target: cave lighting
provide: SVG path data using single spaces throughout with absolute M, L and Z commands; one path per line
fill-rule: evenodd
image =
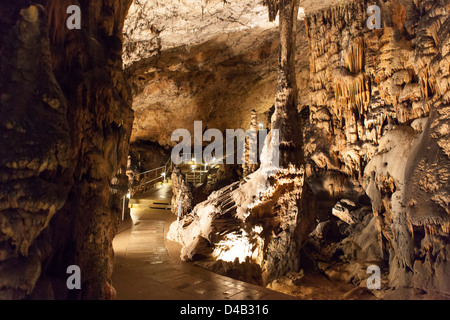
M 219 242 L 216 246 L 213 254 L 217 260 L 221 260 L 230 262 L 234 262 L 237 258 L 240 263 L 245 262 L 247 257 L 251 257 L 252 253 L 252 246 L 249 242 L 246 232 L 241 233 L 233 233 L 227 234 L 225 238 Z
M 264 126 L 263 125 L 262 123 L 259 123 L 259 129 L 262 130 Z

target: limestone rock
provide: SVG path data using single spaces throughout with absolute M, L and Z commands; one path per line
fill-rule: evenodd
M 365 246 L 362 236 L 357 236 L 358 232 L 365 233 L 373 252 L 379 251 L 383 259 L 390 261 L 391 285 L 420 287 L 429 292 L 436 291 L 447 294 L 444 278 L 445 272 L 436 271 L 449 269 L 445 259 L 447 250 L 437 238 L 448 238 L 448 181 L 447 176 L 448 158 L 446 152 L 448 129 L 444 124 L 448 119 L 448 58 L 448 8 L 443 1 L 432 2 L 394 1 L 376 2 L 383 12 L 383 26 L 379 31 L 366 28 L 365 2 L 352 0 L 306 16 L 310 56 L 310 88 L 309 123 L 305 120 L 305 157 L 309 166 L 307 179 L 316 194 L 321 194 L 324 220 L 328 219 L 326 211 L 333 211 L 351 224 L 350 210 L 341 205 L 333 210 L 332 204 L 344 197 L 356 198 L 348 190 L 358 191 L 362 186 L 370 198 L 374 214 L 371 230 L 359 231 L 341 227 L 348 244 L 353 243 L 358 252 L 363 252 L 361 245 Z M 430 251 L 438 250 L 439 262 L 430 262 L 425 269 L 422 263 Z M 373 232 L 378 233 L 378 251 L 374 248 Z M 336 171 L 341 172 L 341 180 L 336 179 Z M 420 239 L 426 239 L 427 246 Z
M 67 6 L 72 2 L 49 0 L 34 4 L 22 1 L 1 1 L 0 20 L 3 28 L 0 37 L 0 141 L 0 277 L 0 295 L 2 299 L 47 298 L 97 299 L 109 297 L 113 261 L 112 242 L 117 226 L 122 197 L 127 191 L 126 170 L 129 140 L 133 118 L 131 108 L 131 97 L 123 74 L 121 58 L 121 29 L 130 0 L 94 1 L 80 5 L 86 17 L 82 30 L 68 30 L 65 26 Z M 82 270 L 82 290 L 70 292 L 65 285 L 67 266 L 77 264 Z
M 183 245 L 182 256 L 191 256 L 192 248 L 199 237 L 207 238 L 214 247 L 213 255 L 218 260 L 233 261 L 237 259 L 242 262 L 247 260 L 260 266 L 262 280 L 265 284 L 289 272 L 298 270 L 299 264 L 298 252 L 313 228 L 315 214 L 312 205 L 312 199 L 304 182 L 305 175 L 302 154 L 302 136 L 298 124 L 297 99 L 294 58 L 295 36 L 298 2 L 293 2 L 280 5 L 280 18 L 287 27 L 280 29 L 281 43 L 282 49 L 280 55 L 278 84 L 276 96 L 275 110 L 271 119 L 271 132 L 267 137 L 261 154 L 261 167 L 242 181 L 234 183 L 210 195 L 208 200 L 196 206 L 186 218 L 172 225 L 168 236 L 172 239 L 177 240 Z M 273 158 L 274 150 L 279 147 L 279 159 Z
M 328 221 L 325 221 L 318 223 L 316 227 L 310 235 L 311 237 L 315 237 L 321 239 L 327 236 L 327 235 L 330 231 L 331 227 L 331 223 L 328 219 Z
M 350 200 L 346 199 L 343 199 L 337 203 L 333 208 L 332 210 L 332 214 L 348 224 L 353 224 L 357 222 L 358 222 L 358 220 L 355 216 L 351 214 L 351 210 L 356 208 L 356 204 Z
M 408 297 L 422 291 L 424 296 L 449 296 L 450 102 L 450 8 L 446 0 L 373 0 L 383 12 L 382 29 L 367 29 L 367 0 L 300 1 L 303 10 L 291 17 L 283 5 L 297 2 L 238 0 L 189 1 L 131 0 L 93 1 L 80 3 L 84 17 L 81 31 L 65 29 L 66 10 L 71 1 L 44 0 L 38 2 L 2 1 L 0 13 L 0 115 L 0 298 L 5 299 L 40 298 L 113 298 L 111 279 L 113 255 L 111 245 L 128 185 L 126 174 L 139 170 L 127 165 L 129 141 L 133 141 L 131 162 L 139 162 L 140 140 L 156 143 L 143 154 L 142 167 L 160 164 L 172 142 L 169 134 L 177 128 L 192 130 L 194 120 L 202 120 L 205 127 L 223 129 L 254 127 L 255 117 L 270 129 L 260 168 L 245 168 L 246 178 L 236 182 L 235 168 L 219 173 L 202 191 L 214 191 L 205 202 L 195 204 L 195 196 L 179 174 L 175 174 L 174 212 L 181 198 L 186 202 L 181 220 L 172 226 L 169 236 L 183 244 L 183 260 L 205 257 L 228 261 L 211 266 L 226 273 L 250 271 L 244 278 L 266 283 L 309 264 L 330 278 L 363 284 L 367 265 L 382 264 L 390 281 L 382 284 Z M 72 263 L 82 267 L 82 291 L 70 293 L 64 285 L 65 268 Z M 279 130 L 281 168 L 276 168 L 269 156 L 274 145 L 275 129 Z M 275 28 L 289 16 L 291 23 L 280 32 Z M 347 293 L 346 298 L 367 293 L 361 289 Z M 284 283 L 292 286 L 306 278 L 288 279 Z
M 192 210 L 193 204 L 193 193 L 192 186 L 189 184 L 179 168 L 174 168 L 171 178 L 172 182 L 172 190 L 173 196 L 171 201 L 172 209 L 172 213 L 178 217 L 182 218 L 189 212 Z

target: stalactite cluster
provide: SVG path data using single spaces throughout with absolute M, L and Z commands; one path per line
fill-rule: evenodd
M 334 168 L 351 177 L 347 180 L 354 185 L 355 191 L 360 185 L 371 199 L 378 235 L 378 243 L 389 269 L 392 286 L 416 286 L 428 291 L 448 292 L 448 286 L 443 284 L 448 279 L 447 246 L 442 244 L 448 239 L 449 205 L 442 199 L 448 199 L 448 158 L 445 146 L 448 142 L 448 129 L 444 124 L 448 119 L 448 27 L 450 23 L 447 12 L 448 8 L 442 1 L 413 3 L 402 1 L 377 2 L 383 13 L 382 29 L 372 30 L 366 27 L 365 1 L 352 1 L 308 16 L 306 22 L 310 54 L 310 119 L 314 126 L 306 135 L 306 158 L 312 160 L 307 166 L 308 180 L 316 191 L 325 189 L 315 179 L 328 183 L 331 174 L 325 169 Z M 326 142 L 317 136 L 321 129 L 327 131 L 332 142 L 327 151 L 323 146 Z M 332 189 L 340 189 L 334 182 Z

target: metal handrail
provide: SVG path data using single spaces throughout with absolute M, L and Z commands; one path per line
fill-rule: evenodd
M 132 186 L 132 193 L 134 194 L 146 191 L 152 187 L 152 185 L 156 185 L 156 182 L 162 179 L 164 181 L 167 177 L 169 173 L 173 170 L 173 164 L 170 157 L 165 165 L 160 167 L 156 168 L 140 173 L 135 176 L 138 180 L 141 180 L 139 184 L 135 186 Z M 150 178 L 152 180 L 146 180 Z
M 161 176 L 159 177 L 154 179 L 141 184 L 136 187 L 138 187 L 146 185 L 150 183 L 158 180 L 165 177 Z
M 136 174 L 136 176 L 138 176 L 146 174 L 151 172 L 156 171 L 162 168 L 164 168 L 167 166 L 163 166 L 153 169 L 140 173 Z

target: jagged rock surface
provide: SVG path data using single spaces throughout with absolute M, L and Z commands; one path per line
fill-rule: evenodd
M 236 182 L 212 194 L 207 201 L 199 204 L 183 219 L 173 223 L 168 235 L 170 239 L 180 242 L 183 246 L 182 259 L 191 260 L 200 254 L 204 257 L 212 256 L 216 259 L 247 264 L 254 270 L 260 270 L 262 283 L 266 284 L 279 277 L 299 269 L 299 252 L 315 222 L 315 213 L 311 205 L 311 199 L 303 180 L 305 176 L 302 153 L 302 139 L 301 130 L 298 124 L 297 101 L 297 91 L 295 75 L 295 36 L 298 2 L 294 1 L 280 5 L 280 33 L 281 45 L 278 83 L 274 114 L 271 120 L 271 133 L 267 136 L 261 157 L 261 167 L 241 182 Z M 279 148 L 279 154 L 274 158 L 274 151 Z
M 89 299 L 112 298 L 114 294 L 111 279 L 113 261 L 112 242 L 117 226 L 121 208 L 120 198 L 126 191 L 126 170 L 128 147 L 132 123 L 131 96 L 122 71 L 121 49 L 122 26 L 130 0 L 79 2 L 83 13 L 82 29 L 69 31 L 65 26 L 67 7 L 73 2 L 52 0 L 48 1 L 1 1 L 0 18 L 2 29 L 0 37 L 0 104 L 0 246 L 0 299 L 38 298 L 43 299 Z M 81 268 L 81 290 L 69 291 L 66 285 L 67 267 L 74 264 Z
M 371 199 L 381 253 L 389 267 L 390 285 L 420 288 L 425 291 L 449 294 L 449 277 L 448 248 L 449 202 L 448 112 L 449 34 L 448 2 L 442 1 L 400 1 L 374 2 L 382 9 L 383 21 L 382 30 L 369 30 L 366 26 L 365 1 L 353 1 L 348 4 L 335 6 L 307 17 L 307 24 L 310 54 L 310 104 L 304 106 L 309 109 L 310 125 L 306 125 L 305 140 L 308 180 L 316 193 L 323 196 L 322 206 L 328 211 L 340 199 L 347 197 L 357 200 L 365 191 Z M 323 219 L 329 219 L 325 213 Z
M 387 268 L 391 282 L 382 282 L 393 287 L 410 287 L 445 295 L 449 295 L 448 230 L 449 199 L 448 170 L 449 163 L 448 150 L 448 120 L 449 33 L 448 4 L 444 1 L 374 1 L 381 8 L 383 16 L 382 30 L 369 30 L 367 26 L 366 2 L 362 1 L 350 1 L 308 14 L 306 20 L 307 50 L 309 57 L 306 87 L 304 69 L 298 72 L 300 122 L 303 127 L 306 178 L 319 202 L 319 229 L 314 232 L 328 244 L 317 247 L 321 259 L 327 256 L 338 268 L 329 265 L 318 268 L 337 279 L 340 273 L 346 281 L 362 282 L 366 266 L 375 263 Z M 332 209 L 340 199 L 349 199 L 356 204 L 356 208 L 349 208 L 346 223 L 332 216 Z M 304 59 L 305 40 L 299 35 L 297 49 Z M 297 66 L 305 65 L 298 59 Z M 367 210 L 367 205 L 372 206 L 372 212 Z
M 315 218 L 309 219 L 303 208 L 299 203 L 302 187 L 302 174 L 293 168 L 279 171 L 279 173 L 269 178 L 281 183 L 276 186 L 270 186 L 267 175 L 263 174 L 261 169 L 251 174 L 243 182 L 236 182 L 220 190 L 213 192 L 206 201 L 199 204 L 181 220 L 173 223 L 168 234 L 168 238 L 183 245 L 181 256 L 182 260 L 195 260 L 201 258 L 211 258 L 235 263 L 234 268 L 251 269 L 258 273 L 252 276 L 257 279 L 261 278 L 262 283 L 266 283 L 290 271 L 298 269 L 298 248 L 292 241 L 301 243 L 306 240 L 302 235 L 309 232 Z M 294 197 L 288 193 L 293 189 L 298 191 L 298 197 Z M 283 209 L 283 205 L 290 204 Z
M 172 184 L 172 189 L 173 195 L 171 200 L 171 204 L 172 208 L 171 210 L 173 214 L 180 218 L 184 217 L 191 210 L 193 206 L 193 199 L 192 186 L 187 182 L 185 177 L 179 168 L 174 168 L 171 176 Z
M 82 31 L 67 31 L 64 26 L 68 1 L 2 1 L 0 13 L 2 28 L 0 52 L 0 134 L 2 141 L 0 163 L 0 298 L 48 297 L 107 298 L 113 294 L 110 281 L 112 256 L 111 244 L 126 184 L 125 168 L 132 120 L 131 99 L 122 70 L 122 54 L 133 88 L 135 114 L 133 140 L 144 139 L 170 146 L 170 132 L 178 128 L 192 129 L 194 120 L 203 120 L 208 128 L 246 128 L 250 122 L 252 108 L 268 128 L 277 82 L 278 32 L 273 29 L 243 27 L 239 22 L 248 21 L 250 1 L 205 2 L 173 1 L 136 1 L 125 27 L 125 52 L 122 53 L 122 31 L 129 0 L 80 1 L 84 18 Z M 304 185 L 309 184 L 318 201 L 319 224 L 306 248 L 316 259 L 317 267 L 331 278 L 361 283 L 367 263 L 386 264 L 391 287 L 411 287 L 449 296 L 449 118 L 450 8 L 447 0 L 406 0 L 372 1 L 382 8 L 382 30 L 369 30 L 366 25 L 366 1 L 305 1 L 306 19 L 298 22 L 296 57 L 299 117 L 288 131 L 297 125 L 303 129 L 303 159 L 295 161 L 296 169 L 280 174 L 277 179 L 290 182 L 284 185 L 252 184 L 263 175 L 261 168 L 238 186 L 252 194 L 261 187 L 271 191 L 254 199 L 236 190 L 222 189 L 184 218 L 182 227 L 192 231 L 196 241 L 180 239 L 193 245 L 184 251 L 186 257 L 214 255 L 220 257 L 238 242 L 248 249 L 243 255 L 257 261 L 262 273 L 281 259 L 283 272 L 296 265 L 296 250 L 279 257 L 275 251 L 286 245 L 279 222 L 270 213 L 282 214 L 294 211 L 278 211 L 278 204 L 300 208 L 293 200 L 305 194 Z M 82 291 L 69 293 L 65 286 L 65 268 L 70 264 L 79 264 L 83 273 Z M 332 215 L 332 208 L 342 199 L 350 199 L 358 207 L 349 209 L 345 223 Z M 242 10 L 235 16 L 226 13 L 237 4 Z M 274 252 L 260 251 L 261 243 L 270 244 Z M 226 25 L 236 31 L 229 34 L 218 32 Z M 280 196 L 285 187 L 299 193 Z M 213 225 L 211 218 L 217 219 L 217 229 L 199 228 Z M 189 21 L 204 28 L 192 29 Z M 289 149 L 290 141 L 286 140 L 282 148 Z M 209 41 L 199 44 L 206 35 Z M 273 7 L 272 18 L 279 9 Z M 246 210 L 238 211 L 236 203 Z
M 125 25 L 124 59 L 127 73 L 133 87 L 135 118 L 133 128 L 132 141 L 141 139 L 156 142 L 163 146 L 175 144 L 170 141 L 170 133 L 182 127 L 193 133 L 193 121 L 202 120 L 205 127 L 222 130 L 241 128 L 247 130 L 251 119 L 251 110 L 256 109 L 259 121 L 267 128 L 271 124 L 267 112 L 273 105 L 277 82 L 277 61 L 279 53 L 278 19 L 269 23 L 267 10 L 262 4 L 264 0 L 200 1 L 177 1 L 140 0 L 133 5 Z M 299 19 L 297 35 L 297 80 L 299 88 L 306 90 L 308 86 L 308 46 L 304 22 Z M 345 0 L 327 0 L 323 1 L 303 0 L 299 16 L 302 20 L 305 14 Z M 307 95 L 301 93 L 298 99 L 307 101 Z

